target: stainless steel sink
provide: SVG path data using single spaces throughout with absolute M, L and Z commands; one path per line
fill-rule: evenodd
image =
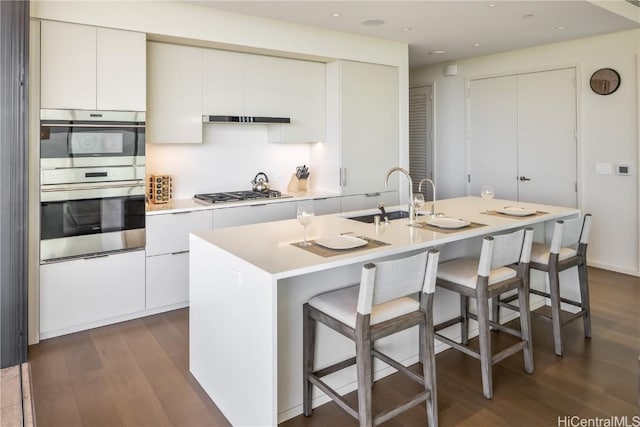
M 374 217 L 379 214 L 382 222 L 384 219 L 380 213 L 377 214 L 373 214 L 351 217 L 347 218 L 350 219 L 366 223 L 374 223 Z M 408 218 L 408 211 L 390 211 L 386 213 L 386 217 L 387 216 L 389 220 L 394 220 L 404 218 Z M 418 214 L 421 215 L 423 214 Z

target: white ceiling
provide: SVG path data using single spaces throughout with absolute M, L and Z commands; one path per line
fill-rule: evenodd
M 478 0 L 470 1 L 447 0 L 413 1 L 315 1 L 311 0 L 295 1 L 236 1 L 192 1 L 192 3 L 229 11 L 402 42 L 409 44 L 410 68 L 484 55 L 636 28 L 640 28 L 640 23 L 611 12 L 585 0 L 547 0 L 525 1 Z M 361 22 L 373 19 L 383 20 L 384 24 L 377 26 L 365 26 Z M 447 52 L 443 54 L 430 53 L 437 50 Z M 611 0 L 625 4 L 625 0 Z

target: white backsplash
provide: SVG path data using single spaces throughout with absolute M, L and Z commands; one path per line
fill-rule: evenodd
M 267 143 L 267 125 L 209 124 L 203 126 L 203 144 L 146 144 L 146 166 L 147 174 L 164 174 L 173 176 L 174 199 L 189 198 L 198 193 L 244 190 L 251 190 L 250 182 L 259 171 L 267 174 L 271 183 L 271 188 L 285 192 L 291 176 L 296 166 L 310 163 L 310 145 L 306 143 L 294 144 Z

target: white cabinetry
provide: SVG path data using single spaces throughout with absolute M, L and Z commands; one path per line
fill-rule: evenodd
M 380 202 L 387 206 L 395 206 L 399 204 L 398 198 L 398 194 L 395 190 L 390 192 L 379 192 L 348 196 L 344 196 L 340 198 L 341 204 L 341 212 L 348 212 L 360 210 L 378 208 Z
M 313 142 L 325 140 L 325 86 L 325 64 L 321 63 L 207 49 L 203 49 L 202 90 L 202 115 L 224 115 L 286 117 L 291 118 L 291 123 L 283 125 L 268 125 L 270 142 Z
M 269 126 L 269 141 L 274 142 L 325 142 L 326 118 L 326 108 L 325 93 L 326 89 L 325 74 L 325 64 L 306 61 L 292 60 L 283 60 L 283 82 L 279 96 L 287 117 L 290 117 L 291 121 L 290 125 L 275 125 Z
M 390 181 L 388 189 L 384 185 L 385 173 L 392 167 L 399 165 L 399 104 L 398 71 L 396 67 L 365 63 L 345 61 L 336 61 L 327 65 L 327 80 L 331 82 L 329 87 L 330 95 L 327 107 L 330 132 L 338 139 L 342 195 L 355 195 L 375 192 L 396 191 L 398 187 L 398 178 L 395 174 Z M 329 164 L 320 166 L 335 171 L 335 166 Z
M 148 67 L 149 71 L 147 82 L 148 103 L 147 120 L 147 141 L 151 143 L 202 143 L 202 53 L 203 49 L 192 47 L 152 42 L 148 42 Z
M 146 275 L 146 310 L 155 310 L 162 307 L 170 309 L 188 305 L 189 287 L 189 277 L 188 273 L 189 265 L 189 232 L 212 228 L 213 219 L 212 210 L 194 211 L 152 215 L 147 216 L 146 228 L 147 242 Z
M 310 200 L 306 200 L 297 202 L 297 207 L 304 204 L 311 203 L 314 209 L 314 214 L 317 216 L 321 215 L 325 215 L 337 213 L 341 211 L 341 197 L 332 197 L 328 198 L 322 198 Z
M 145 307 L 145 284 L 144 250 L 104 256 L 40 265 L 40 337 L 47 338 L 111 323 L 110 319 L 144 311 Z
M 41 108 L 58 109 L 113 110 L 146 111 L 146 35 L 142 33 L 51 21 L 41 21 Z
M 214 228 L 219 228 L 251 224 L 288 219 L 292 219 L 296 217 L 296 202 L 280 202 L 278 203 L 270 203 L 246 206 L 215 209 L 214 214 Z

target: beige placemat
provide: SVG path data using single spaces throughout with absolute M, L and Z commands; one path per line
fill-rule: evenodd
M 424 222 L 418 222 L 411 225 L 410 226 L 425 230 L 446 234 L 449 234 L 457 232 L 486 226 L 486 224 L 483 224 L 471 222 L 470 225 L 464 227 L 453 229 L 442 228 L 433 226 L 428 224 Z
M 367 244 L 356 248 L 338 250 L 326 248 L 315 243 L 315 240 L 310 240 L 313 244 L 309 246 L 300 246 L 301 242 L 295 242 L 290 244 L 292 245 L 323 257 L 329 257 L 359 251 L 376 248 L 388 245 L 390 244 L 388 243 L 376 240 L 363 236 L 353 236 L 367 241 Z
M 494 215 L 502 217 L 505 217 L 513 219 L 525 219 L 542 215 L 544 215 L 548 214 L 548 212 L 540 211 L 536 211 L 535 214 L 528 215 L 524 216 L 510 215 L 499 212 L 494 210 L 494 211 L 485 212 L 481 212 L 481 214 L 490 215 Z

